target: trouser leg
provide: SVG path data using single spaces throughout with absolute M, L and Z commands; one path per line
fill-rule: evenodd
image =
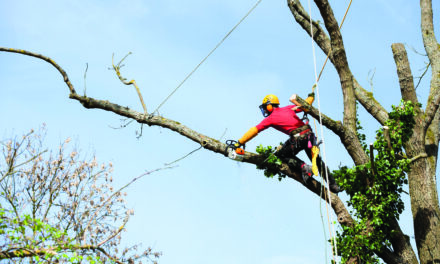
M 304 163 L 304 161 L 297 157 L 296 154 L 302 149 L 300 145 L 301 144 L 297 144 L 298 142 L 293 141 L 289 138 L 283 145 L 276 155 L 283 161 L 288 163 L 290 167 L 294 168 L 295 169 L 301 169 L 301 167 Z

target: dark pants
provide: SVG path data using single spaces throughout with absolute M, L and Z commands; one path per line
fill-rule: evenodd
M 312 159 L 312 149 L 308 147 L 310 142 L 312 146 L 316 144 L 316 138 L 313 132 L 310 132 L 305 134 L 298 137 L 292 137 L 287 140 L 283 145 L 281 149 L 277 152 L 277 156 L 281 159 L 289 164 L 292 168 L 296 170 L 300 170 L 302 165 L 304 162 L 296 156 L 300 151 L 304 150 L 311 161 Z M 319 154 L 316 160 L 318 169 L 321 176 L 326 180 L 326 176 L 323 169 L 326 168 L 330 186 L 336 183 L 330 171 L 325 165 Z

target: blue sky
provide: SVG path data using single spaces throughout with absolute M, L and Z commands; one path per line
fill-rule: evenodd
M 136 210 L 125 234 L 124 244 L 141 243 L 163 252 L 160 263 L 232 263 L 278 264 L 293 263 L 322 263 L 330 259 L 330 247 L 326 244 L 320 210 L 326 219 L 325 210 L 318 197 L 310 194 L 296 181 L 267 179 L 253 166 L 235 162 L 201 149 L 178 163 L 175 169 L 158 172 L 141 179 L 128 189 L 128 204 Z M 154 110 L 162 101 L 254 4 L 254 0 L 232 1 L 168 0 L 52 1 L 0 0 L 4 6 L 0 11 L 1 46 L 24 49 L 49 56 L 66 70 L 78 93 L 84 90 L 84 71 L 88 62 L 86 84 L 88 96 L 104 99 L 142 111 L 134 89 L 121 84 L 110 68 L 113 52 L 117 61 L 131 51 L 122 70 L 124 77 L 137 80 L 149 111 Z M 208 136 L 222 140 L 238 138 L 262 119 L 258 106 L 266 94 L 275 93 L 285 105 L 293 92 L 306 96 L 314 82 L 314 69 L 311 40 L 294 21 L 285 1 L 271 1 L 265 0 L 251 14 L 191 78 L 160 108 L 160 113 Z M 3 125 L 0 131 L 3 139 L 14 133 L 21 134 L 46 122 L 48 129 L 48 143 L 54 146 L 66 137 L 73 137 L 84 152 L 96 154 L 100 161 L 113 163 L 115 167 L 115 184 L 120 186 L 146 171 L 158 168 L 185 155 L 200 146 L 172 132 L 156 127 L 144 127 L 142 138 L 135 138 L 140 126 L 134 123 L 124 129 L 112 129 L 121 125 L 121 117 L 99 110 L 86 110 L 78 102 L 68 99 L 68 90 L 58 72 L 47 63 L 30 57 L 1 53 L 0 58 L 0 119 Z M 390 46 L 394 42 L 406 43 L 414 76 L 420 76 L 427 59 L 411 49 L 423 53 L 418 2 L 405 0 L 373 1 L 354 1 L 343 27 L 344 42 L 352 71 L 362 85 L 373 92 L 377 99 L 389 110 L 391 104 L 398 104 L 400 96 L 396 72 Z M 329 63 L 318 87 L 322 112 L 335 119 L 342 117 L 341 93 L 335 69 Z M 325 131 L 325 155 L 331 168 L 352 164 L 338 138 Z M 247 150 L 254 150 L 257 145 L 276 145 L 286 138 L 275 130 L 264 132 L 247 145 Z M 360 111 L 369 141 L 373 140 L 378 124 Z M 336 17 L 342 18 L 349 0 L 333 2 Z M 417 91 L 425 103 L 428 89 L 426 79 Z M 401 221 L 404 228 L 412 225 L 408 209 Z M 317 64 L 319 69 L 325 58 L 317 48 Z M 437 16 L 440 7 L 438 1 L 433 1 Z M 372 88 L 368 79 L 375 71 Z M 312 15 L 315 19 L 319 13 L 313 7 Z

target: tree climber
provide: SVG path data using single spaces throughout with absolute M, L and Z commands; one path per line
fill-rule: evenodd
M 259 107 L 262 113 L 265 118 L 257 125 L 249 129 L 238 141 L 238 145 L 242 146 L 257 135 L 260 132 L 270 127 L 289 135 L 289 139 L 284 144 L 279 146 L 276 155 L 285 162 L 292 168 L 290 169 L 301 170 L 304 183 L 306 184 L 312 175 L 312 166 L 307 164 L 296 156 L 301 150 L 305 151 L 311 161 L 314 154 L 316 158 L 316 164 L 322 176 L 324 167 L 327 170 L 330 190 L 335 193 L 342 191 L 336 183 L 333 177 L 317 152 L 312 152 L 312 146 L 316 146 L 316 138 L 310 126 L 298 117 L 297 113 L 302 112 L 301 106 L 296 101 L 296 94 L 293 94 L 289 100 L 294 104 L 283 107 L 279 107 L 279 100 L 277 96 L 270 94 L 265 96 L 262 103 Z M 311 93 L 305 101 L 311 105 L 314 100 L 314 93 Z

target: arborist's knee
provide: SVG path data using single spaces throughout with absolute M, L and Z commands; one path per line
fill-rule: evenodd
M 286 159 L 290 158 L 294 156 L 293 153 L 292 147 L 290 142 L 288 141 L 285 142 L 285 143 L 281 145 L 281 143 L 277 148 L 275 154 L 278 158 L 282 159 Z

